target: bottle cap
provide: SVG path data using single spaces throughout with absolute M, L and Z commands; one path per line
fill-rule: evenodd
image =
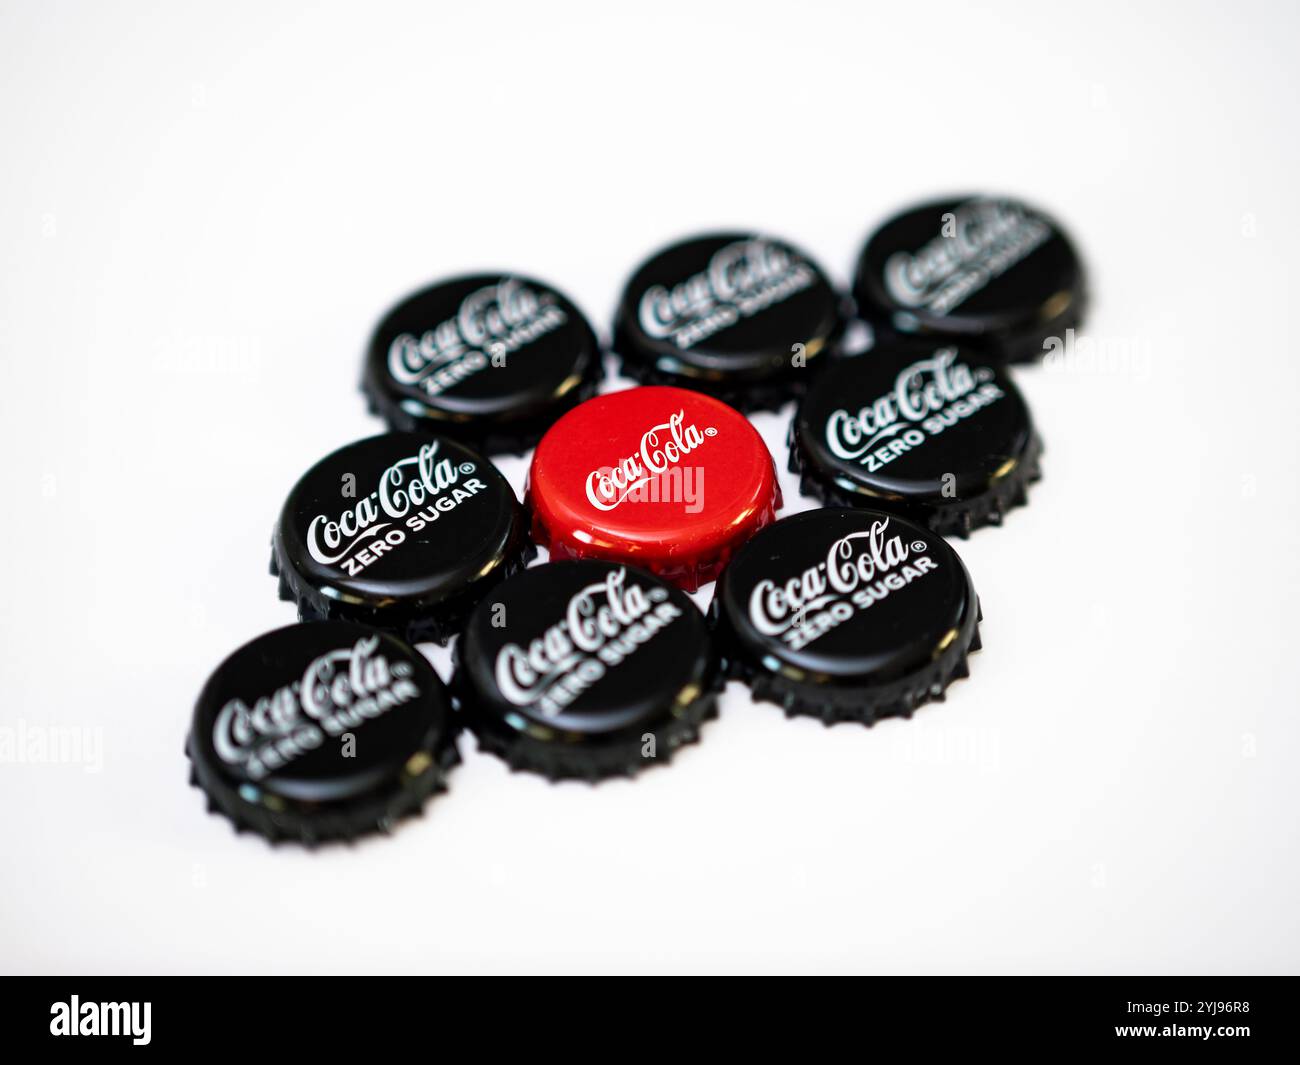
M 828 509 L 800 513 L 767 527 L 741 549 L 719 579 L 710 614 L 728 675 L 749 684 L 754 698 L 782 705 L 787 714 L 812 715 L 828 724 L 853 720 L 870 725 L 883 716 L 909 715 L 927 700 L 942 699 L 950 681 L 967 675 L 967 654 L 979 648 L 979 605 L 970 577 L 955 551 L 937 534 L 889 514 L 860 510 Z
M 413 648 L 377 630 L 345 622 L 315 622 L 276 629 L 239 648 L 216 669 L 199 696 L 185 750 L 192 764 L 191 782 L 208 794 L 209 810 L 227 815 L 238 831 L 253 830 L 273 841 L 291 839 L 309 844 L 387 829 L 404 814 L 420 811 L 427 797 L 446 788 L 445 775 L 460 761 L 455 744 L 458 727 L 446 691 L 430 664 Z
M 390 310 L 375 330 L 366 357 L 362 387 L 373 412 L 382 416 L 393 430 L 436 432 L 459 439 L 485 454 L 520 453 L 532 446 L 558 415 L 594 393 L 603 370 L 599 344 L 587 320 L 568 298 L 543 282 L 511 275 L 478 275 L 445 281 L 413 294 Z
M 971 349 L 913 344 L 887 347 L 829 366 L 809 388 L 791 424 L 789 466 L 801 476 L 801 490 L 826 505 L 866 507 L 900 514 L 943 534 L 966 536 L 974 527 L 1001 523 L 1005 511 L 1026 501 L 1026 485 L 1038 478 L 1041 445 L 1022 396 L 998 362 Z
M 914 333 L 938 342 L 978 343 L 1005 361 L 1024 361 L 1042 356 L 1048 337 L 1060 337 L 1080 323 L 1086 302 L 1084 270 L 1074 247 L 1059 226 L 1046 215 L 1022 203 L 1006 198 L 975 197 L 940 201 L 913 208 L 890 219 L 870 237 L 859 259 L 854 290 L 860 313 L 870 321 L 879 338 Z
M 527 493 L 534 539 L 550 549 L 551 559 L 592 557 L 641 566 L 690 591 L 713 579 L 737 547 L 773 518 L 781 500 L 770 454 L 754 426 L 732 408 L 702 393 L 669 387 L 646 386 L 595 397 L 567 414 L 541 439 L 532 459 Z
M 552 779 L 573 778 L 595 780 L 668 762 L 677 747 L 697 739 L 702 721 L 715 716 L 721 677 L 705 618 L 684 593 L 641 569 L 594 560 L 546 563 L 513 576 L 477 607 L 456 646 L 452 697 L 482 747 L 504 759 L 513 768 L 539 772 Z
M 535 553 L 526 536 L 526 519 L 512 488 L 492 464 L 463 445 L 445 438 L 413 433 L 390 433 L 351 443 L 321 460 L 301 478 L 287 497 L 273 536 L 272 574 L 280 576 L 280 597 L 297 603 L 301 620 L 344 618 L 395 632 L 414 643 L 425 640 L 446 643 L 484 593 L 525 564 Z
M 799 390 L 817 365 L 840 343 L 847 320 L 845 303 L 819 266 L 807 254 L 784 242 L 760 235 L 729 233 L 695 237 L 659 251 L 637 269 L 624 291 L 616 317 L 614 345 L 625 374 L 645 384 L 677 385 L 704 391 L 744 411 L 776 408 Z

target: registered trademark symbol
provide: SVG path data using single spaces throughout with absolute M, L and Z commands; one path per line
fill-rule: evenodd
M 920 552 L 926 550 L 927 546 L 925 542 L 916 539 L 911 545 L 912 550 Z
M 392 665 L 392 671 L 394 675 L 400 677 L 409 675 L 411 672 L 411 667 L 409 663 L 399 662 Z
M 714 427 L 707 427 L 704 431 L 706 436 L 712 437 L 717 435 L 717 429 Z
M 473 473 L 475 469 L 475 465 L 471 462 L 465 462 L 460 465 L 459 472 L 466 475 Z

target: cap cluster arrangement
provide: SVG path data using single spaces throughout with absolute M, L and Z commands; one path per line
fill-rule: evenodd
M 1082 264 L 1063 230 L 1042 212 L 1008 198 L 973 197 L 919 205 L 880 225 L 862 250 L 850 300 L 799 247 L 765 235 L 726 233 L 688 239 L 657 252 L 632 273 L 614 318 L 611 353 L 636 387 L 601 393 L 607 355 L 582 312 L 552 285 L 514 274 L 445 280 L 408 297 L 379 321 L 364 359 L 362 393 L 390 431 L 346 445 L 311 467 L 288 493 L 272 533 L 271 571 L 301 620 L 245 644 L 218 667 L 200 694 L 187 743 L 193 781 L 237 828 L 309 844 L 387 829 L 447 787 L 461 728 L 514 769 L 592 781 L 639 772 L 698 739 L 728 678 L 790 714 L 869 725 L 942 698 L 980 644 L 981 605 L 968 571 L 946 538 L 1000 523 L 1040 475 L 1041 440 L 1006 366 L 1034 358 L 1051 338 L 1080 323 L 1086 297 Z M 792 402 L 788 466 L 818 508 L 787 518 L 771 455 L 746 415 Z M 519 500 L 490 457 L 531 452 L 525 500 Z M 454 641 L 452 677 L 446 686 L 414 643 Z M 857 314 L 875 338 L 864 354 L 845 351 L 846 330 Z M 714 583 L 707 614 L 687 594 Z

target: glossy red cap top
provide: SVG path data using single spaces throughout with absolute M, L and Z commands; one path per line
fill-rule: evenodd
M 548 547 L 552 558 L 599 558 L 641 566 L 691 591 L 716 578 L 734 551 L 759 529 L 772 521 L 782 502 L 770 454 L 757 431 L 739 412 L 714 398 L 683 388 L 648 386 L 599 396 L 584 402 L 558 420 L 538 443 L 530 469 L 527 496 L 535 540 Z

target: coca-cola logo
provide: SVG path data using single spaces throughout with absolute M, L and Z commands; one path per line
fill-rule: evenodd
M 306 532 L 306 547 L 312 559 L 323 565 L 334 565 L 344 560 L 365 542 L 388 530 L 393 521 L 405 518 L 418 508 L 426 507 L 431 511 L 424 521 L 434 520 L 438 514 L 452 508 L 458 500 L 445 498 L 444 494 L 477 469 L 474 462 L 454 463 L 451 459 L 439 456 L 439 441 L 435 440 L 421 446 L 418 452 L 391 465 L 381 474 L 376 489 L 334 518 L 322 512 L 312 519 Z M 468 493 L 483 489 L 482 483 L 475 479 L 465 483 Z M 395 546 L 403 540 L 394 540 L 389 546 Z
M 817 276 L 811 265 L 780 244 L 758 237 L 732 242 L 715 252 L 704 270 L 671 287 L 659 283 L 646 288 L 640 299 L 637 318 L 645 335 L 657 339 L 671 338 L 679 348 L 686 348 L 813 285 Z
M 607 465 L 589 471 L 585 483 L 586 497 L 593 507 L 603 512 L 611 512 L 632 497 L 653 478 L 662 475 L 718 433 L 715 427 L 700 428 L 685 422 L 684 410 L 679 410 L 666 420 L 651 427 L 642 434 L 638 449 L 632 454 L 621 458 L 612 466 Z
M 668 600 L 668 590 L 660 586 L 645 587 L 629 577 L 625 568 L 610 571 L 603 579 L 584 586 L 571 596 L 562 616 L 526 644 L 508 643 L 496 655 L 494 673 L 497 686 L 505 699 L 516 706 L 538 706 L 544 714 L 554 716 L 614 667 L 683 614 L 679 607 Z
M 937 563 L 925 553 L 929 546 L 922 540 L 907 541 L 902 535 L 890 532 L 890 519 L 873 520 L 869 530 L 851 533 L 832 542 L 823 560 L 783 582 L 766 577 L 755 584 L 749 598 L 748 612 L 751 625 L 762 635 L 785 638 L 787 642 L 805 644 L 841 622 L 937 567 Z
M 337 737 L 420 695 L 409 662 L 391 662 L 378 650 L 380 636 L 366 636 L 353 645 L 328 652 L 310 661 L 300 678 L 253 702 L 251 706 L 238 697 L 229 701 L 218 712 L 212 730 L 213 747 L 218 757 L 228 765 L 240 767 L 251 779 L 259 779 L 322 745 L 327 737 Z
M 883 284 L 892 298 L 906 308 L 922 307 L 936 314 L 946 314 L 1028 255 L 1051 236 L 1051 226 L 1019 205 L 1008 201 L 975 200 L 967 202 L 944 216 L 940 233 L 915 252 L 899 251 L 889 256 L 884 265 Z
M 390 343 L 387 358 L 388 371 L 394 381 L 407 386 L 419 386 L 424 393 L 442 391 L 499 358 L 526 345 L 563 325 L 568 319 L 552 293 L 539 292 L 517 279 L 507 279 L 475 290 L 463 299 L 455 315 L 418 335 L 408 332 L 399 333 Z
M 825 424 L 824 436 L 828 448 L 836 457 L 849 461 L 860 459 L 879 444 L 973 392 L 987 371 L 973 371 L 967 364 L 958 362 L 956 348 L 943 348 L 901 370 L 897 375 L 891 390 L 853 412 L 840 408 L 832 412 Z

